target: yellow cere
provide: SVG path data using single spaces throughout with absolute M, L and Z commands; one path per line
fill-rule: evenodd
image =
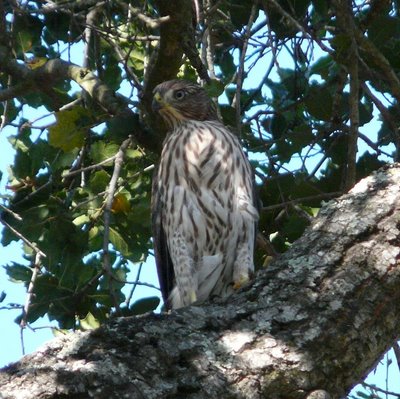
M 154 96 L 154 99 L 159 102 L 162 102 L 162 100 L 161 96 L 159 92 L 156 92 Z

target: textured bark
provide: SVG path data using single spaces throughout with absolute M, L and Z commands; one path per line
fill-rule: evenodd
M 400 326 L 400 284 L 399 249 L 400 166 L 396 165 L 381 170 L 357 184 L 350 193 L 326 204 L 310 227 L 291 249 L 258 275 L 253 284 L 223 301 L 185 308 L 167 315 L 150 315 L 134 318 L 119 318 L 94 331 L 74 334 L 55 339 L 40 350 L 3 369 L 0 375 L 1 398 L 206 398 L 280 398 L 285 399 L 310 398 L 340 398 L 368 373 L 395 338 Z

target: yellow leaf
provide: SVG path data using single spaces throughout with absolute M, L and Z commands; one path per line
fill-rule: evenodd
M 74 107 L 73 109 L 64 111 L 56 112 L 56 117 L 57 121 L 56 124 L 49 128 L 49 142 L 53 147 L 60 148 L 65 152 L 71 151 L 72 149 L 81 147 L 83 144 L 86 136 L 87 130 L 90 126 L 90 114 L 84 107 Z
M 80 326 L 82 330 L 91 330 L 99 327 L 100 326 L 100 322 L 89 312 L 84 319 L 80 319 Z
M 129 212 L 131 208 L 130 203 L 126 196 L 124 194 L 120 193 L 115 196 L 113 201 L 112 208 L 111 208 L 114 213 L 119 213 L 124 212 L 122 213 L 127 213 Z
M 35 57 L 33 58 L 32 58 L 26 63 L 27 67 L 33 70 L 39 68 L 47 63 L 48 59 L 44 57 Z

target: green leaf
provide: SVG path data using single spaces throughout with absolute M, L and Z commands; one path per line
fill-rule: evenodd
M 223 82 L 220 81 L 216 79 L 213 79 L 204 87 L 209 97 L 219 97 L 224 91 L 225 86 L 224 86 Z
M 312 130 L 310 126 L 305 124 L 301 124 L 301 125 L 296 126 L 294 130 L 290 133 L 289 138 L 291 141 L 296 150 L 296 152 L 301 152 L 302 149 L 306 146 L 310 144 L 315 138 L 313 134 L 312 135 Z
M 3 290 L 0 294 L 0 303 L 2 303 L 5 299 L 7 295 Z
M 288 126 L 288 124 L 284 115 L 282 114 L 275 114 L 271 122 L 270 128 L 274 139 L 277 139 L 281 137 L 286 133 Z
M 247 24 L 249 19 L 252 7 L 252 2 L 248 0 L 231 0 L 231 4 L 230 9 L 231 20 L 234 26 L 237 30 L 241 30 L 243 26 Z
M 40 40 L 41 34 L 43 28 L 43 24 L 39 18 L 26 14 L 17 13 L 14 15 L 13 30 L 14 40 L 17 45 L 18 49 L 21 54 L 29 52 L 33 46 L 40 44 Z
M 289 216 L 283 227 L 282 231 L 285 235 L 285 236 L 288 240 L 288 241 L 292 242 L 299 238 L 309 223 L 307 219 L 299 217 L 298 215 L 293 215 Z
M 109 235 L 110 241 L 113 245 L 117 251 L 118 251 L 124 256 L 129 256 L 131 253 L 130 249 L 128 244 L 121 234 L 114 228 L 110 226 Z
M 309 72 L 310 76 L 314 74 L 316 74 L 320 75 L 323 79 L 327 80 L 330 75 L 332 71 L 336 66 L 331 56 L 327 54 L 327 56 L 320 57 L 311 67 Z
M 335 36 L 331 39 L 331 43 L 332 47 L 336 50 L 336 55 L 340 61 L 345 63 L 348 62 L 348 53 L 351 46 L 352 41 L 351 37 L 347 34 L 340 33 Z
M 53 146 L 61 149 L 66 152 L 70 151 L 75 148 L 81 147 L 83 145 L 88 129 L 91 125 L 90 113 L 84 108 L 79 106 L 69 110 L 56 112 L 56 117 L 57 121 L 56 124 L 49 128 L 49 143 Z
M 45 28 L 43 33 L 43 37 L 47 44 L 51 45 L 55 43 L 59 40 L 61 40 L 67 43 L 71 39 L 70 35 L 70 31 L 71 21 L 69 15 L 62 13 L 55 12 L 51 13 L 46 13 L 44 16 Z
M 128 113 L 123 113 L 116 116 L 107 122 L 107 126 L 108 128 L 106 134 L 107 139 L 112 140 L 116 142 L 121 142 L 134 132 L 136 128 L 141 129 L 139 118 L 138 114 L 130 112 Z
M 153 311 L 157 308 L 160 302 L 160 298 L 155 296 L 151 297 L 149 297 L 140 299 L 133 303 L 131 307 L 130 308 L 131 312 L 136 315 L 142 314 Z
M 104 161 L 114 156 L 118 152 L 119 146 L 116 144 L 110 143 L 106 143 L 102 141 L 98 141 L 91 145 L 90 155 L 94 163 L 99 163 Z M 107 162 L 106 166 L 109 166 L 113 164 L 113 160 Z
M 373 23 L 369 26 L 368 33 L 368 38 L 378 46 L 380 47 L 386 45 L 394 39 L 398 40 L 400 32 L 400 18 L 387 15 L 378 15 L 373 19 Z
M 227 50 L 225 49 L 221 51 L 216 51 L 216 63 L 218 64 L 222 71 L 225 79 L 229 79 L 235 72 L 236 68 L 232 54 Z
M 91 176 L 89 186 L 93 193 L 96 194 L 104 191 L 108 185 L 110 180 L 110 176 L 106 171 L 102 170 L 96 172 Z
M 16 282 L 26 282 L 30 281 L 32 275 L 32 271 L 29 267 L 12 262 L 14 263 L 10 266 L 8 265 L 4 267 L 8 276 L 10 277 L 10 279 Z
M 324 86 L 320 85 L 314 85 L 309 87 L 308 93 L 305 101 L 306 109 L 310 115 L 319 120 L 328 121 L 330 120 L 332 115 L 333 99 L 331 94 L 328 88 Z

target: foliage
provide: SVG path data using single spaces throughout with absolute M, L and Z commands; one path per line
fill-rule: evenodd
M 165 129 L 150 113 L 151 89 L 162 80 L 177 76 L 189 79 L 211 76 L 207 89 L 213 97 L 226 92 L 219 109 L 224 122 L 238 133 L 255 169 L 262 207 L 259 228 L 264 239 L 271 238 L 275 252 L 285 251 L 301 234 L 324 200 L 330 199 L 351 188 L 357 180 L 371 173 L 386 162 L 397 161 L 400 87 L 400 21 L 397 2 L 325 1 L 314 0 L 214 1 L 197 2 L 202 8 L 189 19 L 183 16 L 194 12 L 189 2 L 132 2 L 56 2 L 45 5 L 38 1 L 5 3 L 1 16 L 0 53 L 0 88 L 2 126 L 15 128 L 9 139 L 16 153 L 4 199 L 3 225 L 2 245 L 25 238 L 24 255 L 30 265 L 13 263 L 5 266 L 9 277 L 28 286 L 35 274 L 31 301 L 19 319 L 29 324 L 46 314 L 63 328 L 83 328 L 94 321 L 102 322 L 114 314 L 136 314 L 154 309 L 159 303 L 152 297 L 131 304 L 124 294 L 129 271 L 139 271 L 151 252 L 150 209 L 151 166 L 156 162 Z M 271 252 L 268 245 L 257 248 L 257 264 L 262 265 Z M 42 113 L 42 118 L 30 121 L 24 118 L 30 108 Z M 81 64 L 77 74 L 71 63 Z M 84 51 L 83 64 L 79 60 L 82 47 Z M 106 97 L 112 90 L 120 94 Z M 171 62 L 160 62 L 167 55 Z M 61 57 L 66 63 L 55 63 Z

